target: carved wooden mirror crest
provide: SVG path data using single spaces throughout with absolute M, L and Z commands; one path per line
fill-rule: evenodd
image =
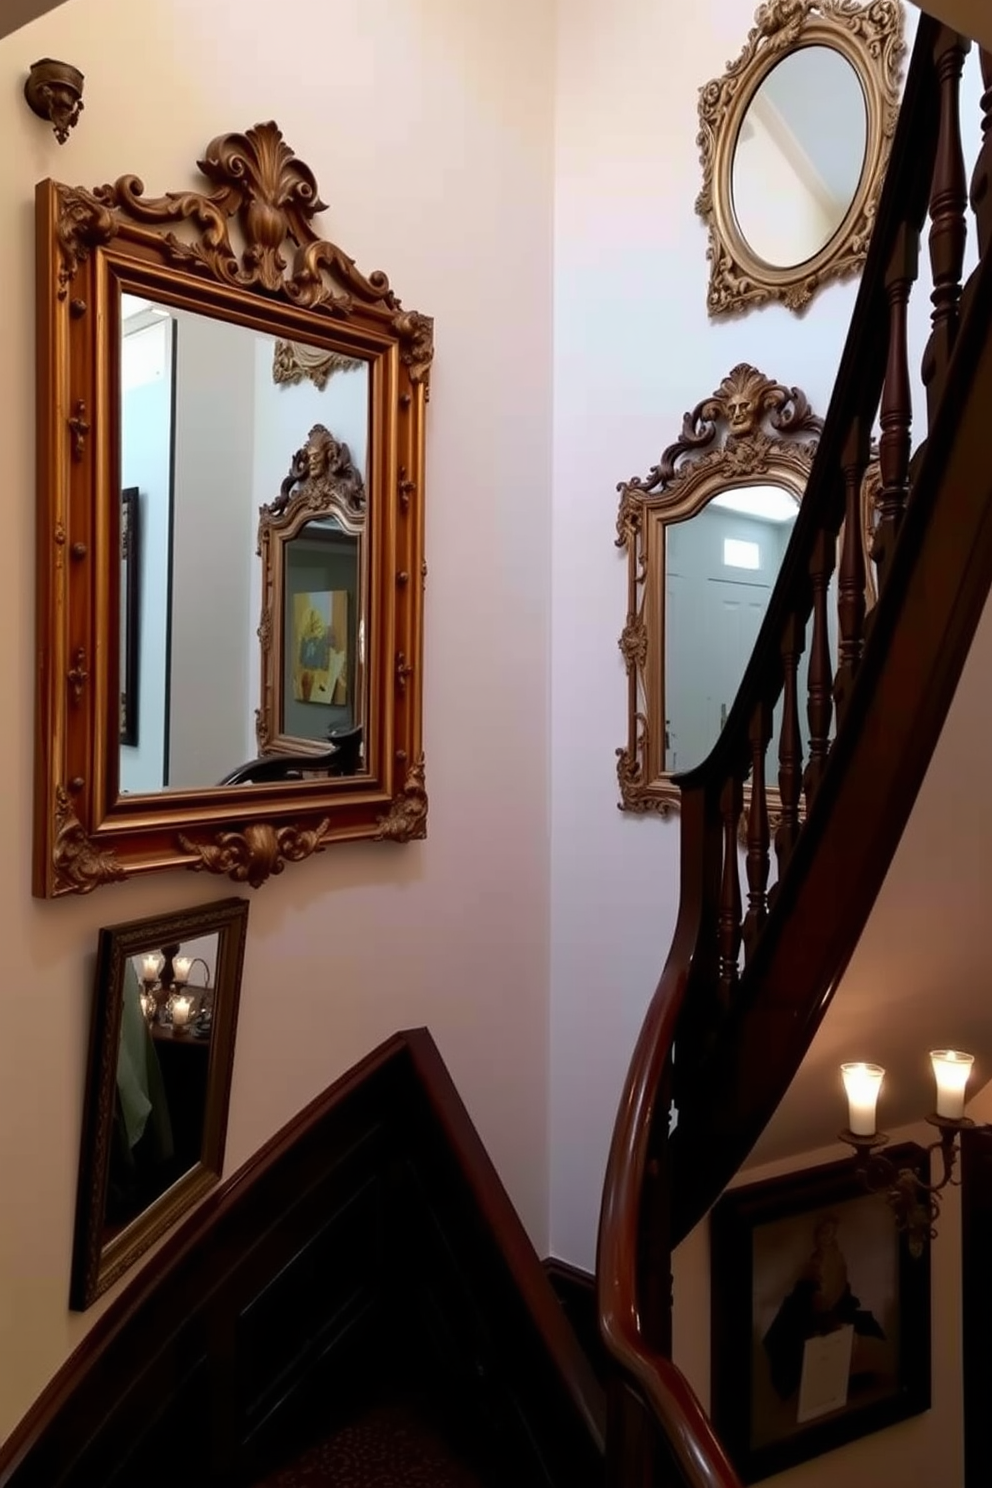
M 759 6 L 741 54 L 723 74 L 700 89 L 698 138 L 704 182 L 695 207 L 708 224 L 710 273 L 707 303 L 711 316 L 737 312 L 776 298 L 798 311 L 826 281 L 858 272 L 864 261 L 891 148 L 898 109 L 903 20 L 899 0 L 769 0 Z
M 38 683 L 34 893 L 44 896 L 86 892 L 136 872 L 180 865 L 225 874 L 254 886 L 335 840 L 367 837 L 404 841 L 425 835 L 427 807 L 421 739 L 425 404 L 433 349 L 432 319 L 403 308 L 382 271 L 364 276 L 344 250 L 318 236 L 313 219 L 324 209 L 313 174 L 269 123 L 212 140 L 198 166 L 211 185 L 150 198 L 133 174 L 91 191 L 46 180 L 37 187 L 39 348 Z M 121 564 L 122 491 L 132 492 L 141 538 L 137 563 L 126 578 L 135 628 L 125 637 Z M 130 660 L 134 661 L 133 726 L 121 736 L 121 694 Z M 344 735 L 353 741 L 349 765 L 342 765 Z M 287 758 L 299 746 L 307 769 Z
M 671 775 L 701 763 L 717 738 L 734 699 L 774 584 L 813 460 L 822 423 L 800 389 L 779 384 L 748 364 L 736 365 L 715 391 L 684 416 L 681 434 L 646 476 L 621 483 L 616 542 L 628 555 L 628 618 L 619 643 L 628 677 L 628 743 L 617 752 L 621 810 L 667 814 L 681 799 Z

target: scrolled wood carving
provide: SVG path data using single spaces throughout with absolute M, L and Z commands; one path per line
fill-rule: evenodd
M 407 774 L 402 791 L 394 798 L 388 814 L 378 817 L 378 829 L 375 834 L 378 839 L 405 842 L 425 838 L 428 809 L 428 798 L 425 785 L 425 758 L 422 752 Z
M 708 225 L 710 274 L 706 305 L 711 316 L 739 312 L 777 298 L 795 311 L 803 308 L 823 282 L 857 272 L 864 262 L 892 144 L 899 107 L 901 58 L 904 52 L 902 6 L 895 0 L 768 0 L 759 6 L 742 51 L 721 76 L 700 88 L 698 144 L 703 178 L 695 209 Z M 798 265 L 770 265 L 750 248 L 734 212 L 732 183 L 734 156 L 744 116 L 767 74 L 789 53 L 814 44 L 839 52 L 855 70 L 862 88 L 866 109 L 866 148 L 859 184 L 841 224 L 821 250 Z
M 350 357 L 340 353 L 285 340 L 277 340 L 274 348 L 272 374 L 274 384 L 296 385 L 306 380 L 311 381 L 319 391 L 323 391 L 334 372 L 360 370 L 365 364 L 361 359 Z
M 724 378 L 717 389 L 684 415 L 681 432 L 646 475 L 620 483 L 616 545 L 628 555 L 628 612 L 619 643 L 628 681 L 627 744 L 616 751 L 621 810 L 667 816 L 680 802 L 679 792 L 666 768 L 667 713 L 665 691 L 665 527 L 698 513 L 719 492 L 755 481 L 781 486 L 801 498 L 813 460 L 822 424 L 802 390 L 779 383 L 748 363 L 740 363 Z
M 197 235 L 164 234 L 167 257 L 175 265 L 240 289 L 257 288 L 294 305 L 338 317 L 349 315 L 356 300 L 389 311 L 412 382 L 427 382 L 433 354 L 433 318 L 403 308 L 382 270 L 363 276 L 352 258 L 335 244 L 319 237 L 311 221 L 324 210 L 313 171 L 288 147 L 278 126 L 271 120 L 240 132 L 219 135 L 208 146 L 198 168 L 217 188 L 211 193 L 189 190 L 146 199 L 142 180 L 131 173 L 93 191 L 64 187 L 58 237 L 62 255 L 59 294 L 64 296 L 77 268 L 94 245 L 107 242 L 118 231 L 120 215 L 149 226 L 189 224 Z M 231 240 L 230 219 L 236 219 L 243 239 L 240 254 Z
M 288 473 L 275 500 L 260 510 L 260 529 L 270 524 L 276 516 L 293 525 L 301 514 L 326 514 L 339 510 L 351 517 L 362 518 L 366 507 L 366 494 L 362 474 L 353 463 L 348 444 L 338 440 L 324 424 L 316 424 L 309 432 L 306 443 L 293 453 Z
M 56 792 L 55 833 L 53 856 L 57 892 L 86 894 L 104 884 L 122 880 L 125 876 L 123 868 L 112 853 L 96 848 L 76 816 L 70 793 L 60 784 Z
M 80 264 L 86 262 L 93 247 L 110 242 L 118 230 L 118 220 L 114 212 L 93 194 L 84 189 L 61 186 L 59 190 L 59 212 L 56 229 L 61 262 L 58 274 L 58 299 L 66 299 L 68 287 Z
M 241 832 L 230 831 L 218 834 L 213 844 L 196 843 L 181 833 L 178 840 L 184 852 L 194 855 L 198 860 L 189 865 L 195 872 L 204 869 L 216 874 L 227 874 L 236 882 L 246 882 L 253 888 L 258 888 L 271 876 L 283 873 L 286 862 L 298 862 L 324 849 L 321 840 L 329 825 L 329 819 L 325 818 L 316 828 L 306 830 L 290 825 L 278 828 L 269 823 L 251 823 Z

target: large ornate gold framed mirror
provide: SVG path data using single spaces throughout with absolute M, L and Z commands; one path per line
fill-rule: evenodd
M 621 483 L 616 542 L 628 555 L 628 614 L 620 642 L 628 678 L 628 741 L 617 753 L 621 809 L 667 815 L 681 799 L 671 776 L 701 763 L 719 736 L 751 654 L 806 485 L 822 424 L 800 389 L 779 384 L 748 364 L 740 364 L 684 418 L 681 434 L 647 475 Z
M 238 1008 L 249 907 L 245 899 L 229 899 L 174 914 L 103 928 L 99 938 L 81 1144 L 70 1304 L 76 1310 L 86 1309 L 189 1207 L 219 1181 L 222 1172 Z
M 740 311 L 776 298 L 798 311 L 826 281 L 858 272 L 863 264 L 888 161 L 898 111 L 903 22 L 900 0 L 768 0 L 760 5 L 740 56 L 699 92 L 699 143 L 704 182 L 695 207 L 708 225 L 710 273 L 707 302 L 711 316 Z
M 313 174 L 270 123 L 213 139 L 198 166 L 210 185 L 149 198 L 135 175 L 91 191 L 46 180 L 37 188 L 39 353 L 38 684 L 34 892 L 42 897 L 85 892 L 130 874 L 181 865 L 225 874 L 253 886 L 335 840 L 368 837 L 405 841 L 425 834 L 427 805 L 421 740 L 425 405 L 433 350 L 432 320 L 403 308 L 384 273 L 362 274 L 344 251 L 319 236 L 313 220 L 324 209 Z M 130 492 L 139 540 L 122 577 L 122 496 Z

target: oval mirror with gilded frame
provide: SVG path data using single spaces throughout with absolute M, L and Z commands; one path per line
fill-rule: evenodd
M 812 464 L 822 424 L 800 389 L 779 384 L 748 364 L 738 364 L 711 395 L 684 416 L 682 432 L 647 475 L 621 483 L 616 543 L 628 553 L 627 621 L 619 642 L 628 678 L 628 743 L 616 753 L 621 810 L 666 816 L 681 800 L 671 775 L 700 763 L 714 744 L 737 691 L 772 590 Z
M 800 311 L 823 282 L 858 272 L 863 264 L 889 157 L 899 104 L 900 61 L 904 52 L 902 10 L 898 0 L 770 0 L 759 6 L 740 57 L 700 90 L 698 142 L 704 182 L 695 207 L 708 226 L 710 274 L 706 305 L 711 316 L 742 311 L 775 298 Z
M 37 189 L 39 362 L 38 669 L 34 893 L 46 897 L 85 892 L 135 873 L 178 865 L 220 873 L 254 886 L 333 841 L 366 837 L 402 841 L 425 836 L 427 807 L 422 746 L 424 417 L 434 340 L 431 318 L 403 308 L 382 271 L 363 275 L 344 251 L 318 234 L 313 219 L 325 209 L 312 173 L 269 123 L 212 140 L 198 166 L 210 185 L 149 198 L 135 175 L 92 190 L 44 180 Z M 305 726 L 284 721 L 266 693 L 266 616 L 256 544 L 259 509 L 287 510 L 306 482 L 328 474 L 326 442 L 305 476 L 291 467 L 319 424 L 352 468 L 333 470 L 342 509 L 316 514 L 303 542 L 277 667 L 294 674 Z M 137 491 L 139 542 L 122 575 L 122 491 Z M 304 741 L 305 768 L 271 752 L 275 736 Z M 336 733 L 360 734 L 360 754 L 342 771 Z M 132 729 L 122 730 L 124 693 L 137 689 Z M 351 545 L 351 575 L 341 567 Z

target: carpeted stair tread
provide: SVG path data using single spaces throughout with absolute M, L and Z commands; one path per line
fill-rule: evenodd
M 375 1407 L 301 1455 L 296 1462 L 267 1477 L 257 1488 L 482 1488 L 478 1478 L 453 1453 L 437 1430 L 410 1407 L 400 1404 Z

